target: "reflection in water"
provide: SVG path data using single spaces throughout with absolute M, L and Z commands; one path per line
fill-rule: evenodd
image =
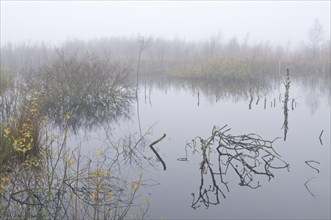
M 78 103 L 73 102 L 65 103 L 48 103 L 42 107 L 42 113 L 53 123 L 58 126 L 63 127 L 65 124 L 65 118 L 63 117 L 66 113 L 70 113 L 70 121 L 69 126 L 76 132 L 81 128 L 87 129 L 91 129 L 96 126 L 109 122 L 116 120 L 118 117 L 123 116 L 128 117 L 128 113 L 130 112 L 130 104 L 129 100 L 124 99 L 114 102 L 107 100 L 90 102 Z
M 284 103 L 284 108 L 283 106 L 284 112 L 284 122 L 282 128 L 283 130 L 284 128 L 284 141 L 286 141 L 288 128 L 288 108 L 289 96 L 290 82 L 289 69 L 287 69 L 287 73 L 286 82 L 284 83 L 285 87 Z
M 331 92 L 331 85 L 330 81 L 331 73 L 329 72 L 328 74 L 323 77 L 312 74 L 306 77 L 299 78 L 298 80 L 302 85 L 305 89 L 303 91 L 304 99 L 306 103 L 310 109 L 310 113 L 313 115 L 318 109 L 321 103 L 320 97 L 326 97 L 328 101 L 329 106 L 330 105 L 331 97 L 330 98 Z
M 138 92 L 136 95 L 136 105 L 137 117 L 139 132 L 141 138 L 142 136 L 142 131 L 141 127 L 140 112 L 139 101 Z
M 149 103 L 152 107 L 151 95 L 152 91 L 152 88 L 149 88 Z
M 276 108 L 276 98 L 274 98 L 272 102 L 271 100 L 272 105 L 271 103 L 271 107 Z
M 260 97 L 259 94 L 256 102 L 256 105 L 260 104 L 259 103 Z
M 250 96 L 249 109 L 251 109 L 252 101 L 253 103 L 253 97 L 252 90 L 250 87 L 249 92 Z
M 199 191 L 197 196 L 193 193 L 193 199 L 191 207 L 195 209 L 203 205 L 208 208 L 211 205 L 216 205 L 220 203 L 220 195 L 225 199 L 225 190 L 229 192 L 228 182 L 225 180 L 225 176 L 232 175 L 239 179 L 239 185 L 255 189 L 261 186 L 258 179 L 256 180 L 257 176 L 266 176 L 269 181 L 275 176 L 270 169 L 280 169 L 287 168 L 289 171 L 289 164 L 282 160 L 279 155 L 274 150 L 272 145 L 275 140 L 271 141 L 262 139 L 259 135 L 253 134 L 242 135 L 234 136 L 227 133 L 230 129 L 227 125 L 221 128 L 213 127 L 212 134 L 207 140 L 200 137 L 194 138 L 192 145 L 188 145 L 195 151 L 201 148 L 202 160 L 200 166 L 200 173 L 201 177 Z
M 75 131 L 82 127 L 90 129 L 96 125 L 114 120 L 119 116 L 127 116 L 130 111 L 131 103 L 134 95 L 132 83 L 129 79 L 130 68 L 123 64 L 113 63 L 107 58 L 100 59 L 99 57 L 92 56 L 88 54 L 82 57 L 76 56 L 67 56 L 64 52 L 60 52 L 53 62 L 46 66 L 42 67 L 37 70 L 31 70 L 25 73 L 25 81 L 28 86 L 34 88 L 38 88 L 42 102 L 41 105 L 41 113 L 57 125 L 63 128 L 66 122 L 63 116 L 69 113 L 71 117 L 69 126 Z
M 137 64 L 136 73 L 136 93 L 135 95 L 136 99 L 137 113 L 140 136 L 141 137 L 142 137 L 142 133 L 140 117 L 139 102 L 138 92 L 139 86 L 140 65 L 142 52 L 148 47 L 149 47 L 151 42 L 151 38 L 146 38 L 139 36 L 138 39 L 138 43 L 139 47 Z M 146 85 L 145 87 L 145 104 L 146 102 Z
M 236 102 L 243 98 L 252 97 L 255 91 L 259 96 L 259 93 L 266 94 L 271 91 L 273 86 L 274 81 L 268 81 L 261 79 L 248 80 L 230 79 L 201 79 L 197 80 L 189 79 L 172 78 L 168 79 L 170 84 L 175 87 L 187 90 L 194 94 L 198 95 L 198 102 L 200 105 L 201 97 L 204 96 L 209 98 L 210 102 L 219 102 L 219 100 L 232 99 L 236 101 Z
M 238 102 L 246 99 L 249 110 L 253 108 L 253 102 L 260 104 L 263 95 L 265 96 L 263 109 L 267 109 L 269 106 L 276 108 L 278 102 L 281 103 L 281 107 L 285 106 L 282 100 L 284 96 L 282 93 L 272 94 L 278 89 L 279 89 L 282 83 L 280 79 L 268 79 L 262 78 L 246 79 L 224 78 L 214 78 L 216 79 L 206 78 L 193 79 L 189 78 L 170 77 L 166 78 L 163 78 L 158 81 L 155 79 L 149 79 L 148 84 L 151 88 L 155 86 L 167 93 L 170 86 L 178 89 L 182 89 L 191 92 L 194 96 L 198 96 L 198 90 L 199 92 L 199 105 L 201 106 L 202 97 L 207 98 L 208 103 L 218 103 L 223 100 Z M 308 76 L 296 77 L 294 72 L 291 76 L 291 81 L 295 83 L 294 86 L 303 86 L 310 89 L 305 90 L 306 93 L 311 92 L 304 97 L 302 97 L 302 93 L 297 95 L 299 96 L 292 99 L 292 103 L 288 104 L 288 109 L 292 108 L 293 111 L 297 106 L 297 97 L 303 98 L 307 101 L 311 108 L 315 111 L 318 106 L 314 103 L 318 103 L 320 98 L 330 94 L 330 81 L 328 77 L 322 78 L 319 76 L 314 76 L 314 79 L 310 79 Z
M 264 109 L 266 109 L 266 105 L 267 99 L 265 95 L 264 102 Z
M 198 101 L 197 102 L 197 106 L 201 105 L 200 104 L 200 98 L 199 89 L 197 92 L 197 97 Z
M 292 98 L 291 106 L 292 112 L 296 106 L 295 98 Z
M 147 102 L 147 86 L 145 82 L 144 91 L 144 99 L 146 105 Z M 152 88 L 150 87 L 148 92 L 148 96 L 149 104 L 152 105 L 151 100 L 151 92 Z

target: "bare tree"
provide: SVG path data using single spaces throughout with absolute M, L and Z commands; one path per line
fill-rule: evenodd
M 318 19 L 316 19 L 312 27 L 309 29 L 308 34 L 309 39 L 310 43 L 310 46 L 312 50 L 312 54 L 315 58 L 318 54 L 318 52 L 322 43 L 323 39 L 323 28 Z
M 139 47 L 138 56 L 137 70 L 136 75 L 136 92 L 137 110 L 138 121 L 139 127 L 140 137 L 142 137 L 141 125 L 140 121 L 139 106 L 138 94 L 139 80 L 139 74 L 140 66 L 141 54 L 146 47 L 148 47 L 151 41 L 151 37 L 146 38 L 141 36 L 138 36 L 138 43 Z

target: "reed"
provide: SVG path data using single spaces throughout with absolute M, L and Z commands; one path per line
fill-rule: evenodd
M 1 152 L 0 159 L 0 173 L 7 171 L 12 170 L 15 165 L 26 162 L 27 158 L 35 157 L 38 155 L 40 146 L 39 139 L 41 128 L 40 129 L 39 110 L 39 106 L 38 99 L 35 92 L 33 90 L 31 97 L 22 102 L 19 107 L 12 112 L 11 117 L 6 119 L 2 121 L 0 126 L 1 130 L 0 148 Z

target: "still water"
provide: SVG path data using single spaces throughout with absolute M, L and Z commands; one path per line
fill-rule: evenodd
M 330 218 L 330 93 L 328 89 L 323 89 L 318 85 L 308 86 L 300 82 L 291 82 L 291 86 L 289 91 L 288 114 L 284 114 L 284 107 L 285 87 L 281 81 L 275 85 L 267 88 L 252 89 L 239 92 L 230 91 L 222 93 L 210 92 L 206 88 L 190 86 L 170 85 L 157 86 L 153 85 L 141 86 L 139 90 L 139 116 L 142 133 L 150 130 L 149 143 L 159 138 L 165 133 L 167 137 L 154 146 L 167 166 L 165 171 L 147 144 L 143 153 L 146 157 L 153 158 L 155 167 L 148 164 L 137 168 L 131 167 L 126 170 L 128 176 L 132 176 L 133 181 L 141 172 L 146 183 L 142 188 L 142 194 L 136 199 L 137 203 L 150 199 L 150 205 L 147 217 L 154 219 L 176 219 L 180 218 L 191 219 L 217 219 L 228 218 L 276 219 L 288 218 L 309 219 Z M 198 196 L 201 179 L 201 173 L 200 169 L 202 158 L 201 150 L 195 151 L 191 148 L 185 146 L 198 136 L 205 139 L 212 135 L 213 126 L 223 127 L 225 125 L 232 129 L 226 133 L 234 135 L 256 134 L 267 140 L 273 140 L 280 136 L 273 144 L 274 150 L 280 155 L 282 160 L 289 164 L 289 169 L 270 169 L 274 176 L 269 182 L 268 176 L 256 175 L 252 178 L 262 186 L 256 189 L 240 186 L 240 180 L 232 169 L 223 176 L 230 191 L 223 190 L 225 197 L 219 195 L 219 204 L 206 206 L 202 203 L 198 202 L 199 207 L 192 208 L 193 195 Z M 81 128 L 71 140 L 70 144 L 74 146 L 79 142 L 82 147 L 84 153 L 89 154 L 105 143 L 105 126 L 101 124 L 88 130 Z M 121 118 L 111 124 L 112 138 L 116 140 L 126 134 L 139 132 L 139 126 L 136 106 L 132 106 L 130 118 Z M 218 168 L 218 161 L 210 159 L 210 164 Z M 209 193 L 210 199 L 214 199 L 214 193 Z M 323 130 L 321 140 L 318 138 Z M 222 91 L 221 87 L 216 91 Z

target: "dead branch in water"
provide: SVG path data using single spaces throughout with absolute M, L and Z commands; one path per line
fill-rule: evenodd
M 324 131 L 325 130 L 322 130 L 319 136 L 319 139 L 322 146 L 323 144 L 322 139 L 321 138 Z
M 292 98 L 291 106 L 292 108 L 292 112 L 294 109 L 294 104 L 295 100 L 296 99 Z
M 154 148 L 153 146 L 163 140 L 166 136 L 166 134 L 163 134 L 163 136 L 152 143 L 151 142 L 150 147 L 158 159 L 159 159 L 163 166 L 164 170 L 166 170 L 166 165 L 165 163 L 158 153 Z
M 209 138 L 205 139 L 198 137 L 192 141 L 194 149 L 202 149 L 202 160 L 200 166 L 200 174 L 201 178 L 198 197 L 193 193 L 193 199 L 191 207 L 195 209 L 201 206 L 201 202 L 206 208 L 210 205 L 220 204 L 219 195 L 221 195 L 225 198 L 224 190 L 229 191 L 228 182 L 224 179 L 232 169 L 234 175 L 239 178 L 239 185 L 255 189 L 261 186 L 259 180 L 255 181 L 257 176 L 266 176 L 269 182 L 274 176 L 270 169 L 280 169 L 287 168 L 289 171 L 289 164 L 284 161 L 280 158 L 280 155 L 275 152 L 272 146 L 273 143 L 277 138 L 271 141 L 265 140 L 258 135 L 251 133 L 252 134 L 234 136 L 226 133 L 230 130 L 226 125 L 221 128 L 213 127 L 212 134 Z M 279 164 L 274 166 L 274 162 Z M 212 153 L 216 153 L 216 156 Z
M 304 162 L 310 167 L 315 170 L 319 173 L 319 170 L 311 165 L 310 163 L 314 163 L 321 164 L 317 161 L 311 160 L 307 161 Z
M 284 101 L 284 108 L 283 106 L 284 112 L 284 122 L 282 128 L 283 130 L 284 128 L 284 141 L 286 141 L 288 128 L 288 110 L 289 94 L 290 84 L 291 82 L 289 73 L 289 69 L 287 69 L 287 73 L 286 82 L 284 82 L 285 90 Z
M 305 185 L 305 187 L 310 194 L 314 197 L 316 196 L 309 190 L 309 189 L 307 185 L 310 181 L 318 177 L 313 177 L 311 178 L 310 179 L 306 181 L 304 185 Z

